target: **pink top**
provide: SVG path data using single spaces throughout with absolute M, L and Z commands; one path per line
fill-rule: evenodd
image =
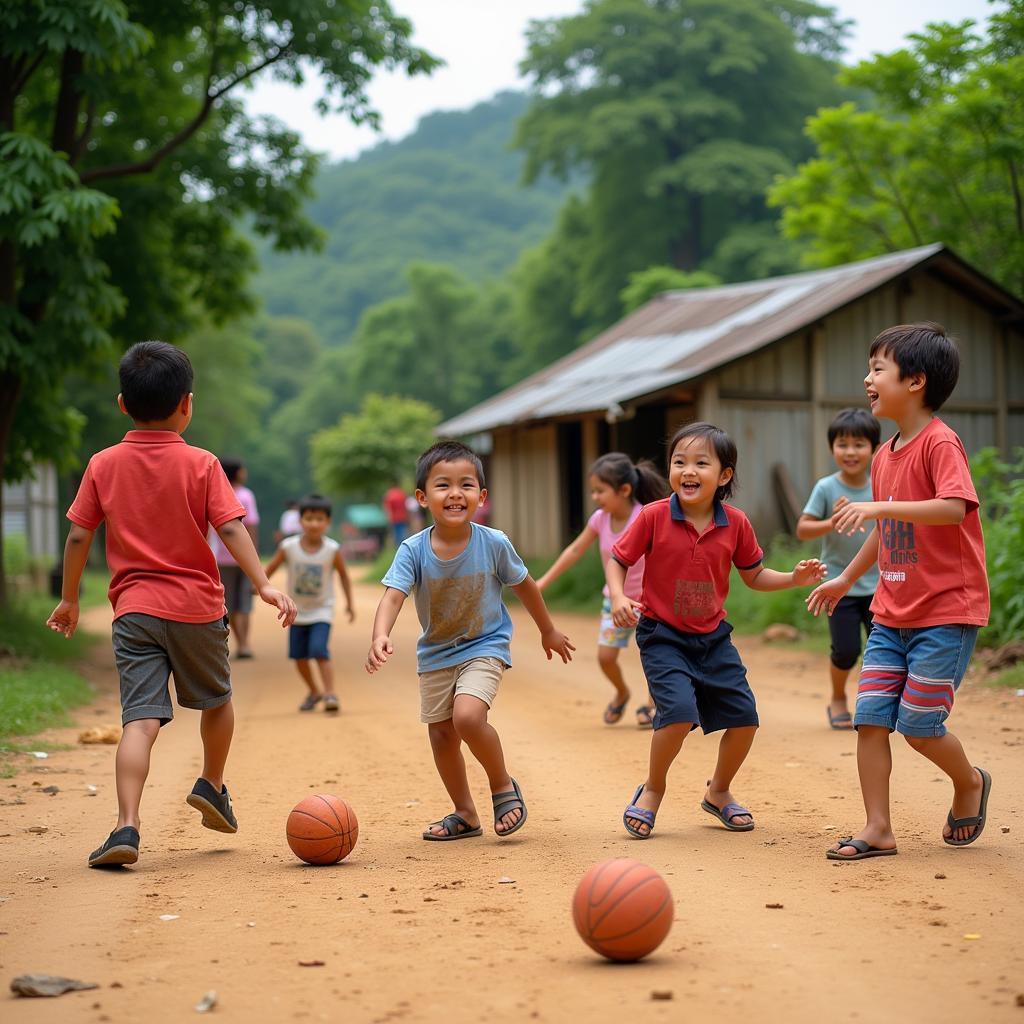
M 623 530 L 617 533 L 612 531 L 612 518 L 610 514 L 599 509 L 594 512 L 588 521 L 587 526 L 598 535 L 602 565 L 606 564 L 612 553 L 613 546 L 639 516 L 643 506 L 639 502 L 635 502 Z M 642 557 L 627 570 L 624 591 L 627 597 L 638 601 L 641 597 L 644 566 L 644 558 Z M 607 583 L 602 591 L 605 596 L 610 596 Z
M 244 486 L 234 486 L 234 494 L 245 510 L 245 514 L 242 518 L 243 523 L 248 526 L 256 526 L 260 521 L 255 497 L 252 491 Z M 210 537 L 217 564 L 227 566 L 238 565 L 216 532 L 212 532 Z

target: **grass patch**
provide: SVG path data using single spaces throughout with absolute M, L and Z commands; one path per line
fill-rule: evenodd
M 1024 689 L 1024 662 L 1021 662 L 991 677 L 987 680 L 988 684 L 992 686 L 1004 688 L 1017 688 Z
M 21 744 L 12 746 L 9 741 L 14 736 L 29 736 L 48 728 L 71 725 L 69 710 L 89 702 L 94 694 L 85 680 L 69 668 L 47 663 L 34 663 L 26 666 L 0 669 L 0 744 L 6 750 L 22 749 Z M 37 745 L 29 749 L 40 749 Z
M 36 660 L 61 663 L 80 658 L 95 641 L 95 637 L 80 631 L 70 640 L 46 628 L 45 621 L 57 602 L 48 595 L 42 594 L 23 595 L 0 615 L 0 665 L 3 658 L 18 660 Z

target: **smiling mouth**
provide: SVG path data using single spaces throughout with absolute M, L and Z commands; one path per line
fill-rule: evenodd
M 466 510 L 466 506 L 462 505 L 446 505 L 443 507 L 445 512 L 451 513 L 455 513 L 462 512 Z
M 872 404 L 877 401 L 879 396 L 877 391 L 867 390 L 867 396 L 870 404 Z
M 700 490 L 700 484 L 697 482 L 684 482 L 680 484 L 680 488 L 683 493 L 689 496 L 696 495 Z

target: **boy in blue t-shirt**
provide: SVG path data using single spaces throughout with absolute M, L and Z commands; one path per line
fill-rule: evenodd
M 413 593 L 422 631 L 417 646 L 422 721 L 427 724 L 435 764 L 455 809 L 422 833 L 426 841 L 453 841 L 483 834 L 470 790 L 461 748 L 464 740 L 487 774 L 492 795 L 495 833 L 508 836 L 525 824 L 527 812 L 518 783 L 508 774 L 499 736 L 487 718 L 505 668 L 510 667 L 511 618 L 502 601 L 502 586 L 511 586 L 539 628 L 548 660 L 554 651 L 567 663 L 575 647 L 552 623 L 539 589 L 504 533 L 472 522 L 473 516 L 486 497 L 482 463 L 473 451 L 457 441 L 438 441 L 417 462 L 416 497 L 420 505 L 430 511 L 435 525 L 403 541 L 382 581 L 387 588 L 377 608 L 366 668 L 372 674 L 386 663 L 394 650 L 390 635 L 407 595 Z
M 828 442 L 839 471 L 821 479 L 815 484 L 797 525 L 796 533 L 799 539 L 823 538 L 821 559 L 827 566 L 829 579 L 837 579 L 859 551 L 864 539 L 862 533 L 852 536 L 838 534 L 833 527 L 833 517 L 847 504 L 872 500 L 869 465 L 880 442 L 880 422 L 866 409 L 846 408 L 837 414 L 828 428 Z M 878 569 L 876 565 L 856 582 L 839 602 L 829 620 L 831 639 L 831 700 L 826 712 L 832 729 L 847 731 L 854 728 L 845 691 L 847 679 L 861 652 L 860 629 L 869 635 L 872 625 L 871 604 L 878 582 Z

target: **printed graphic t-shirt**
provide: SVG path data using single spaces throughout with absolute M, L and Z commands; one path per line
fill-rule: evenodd
M 843 483 L 838 473 L 821 479 L 816 483 L 803 510 L 804 514 L 823 520 L 832 518 L 834 502 L 842 495 L 852 502 L 866 502 L 872 500 L 870 476 L 862 488 L 852 488 Z M 835 579 L 849 564 L 860 550 L 866 537 L 866 533 L 858 533 L 852 536 L 838 534 L 834 531 L 823 535 L 821 559 L 826 564 L 828 571 L 827 579 Z M 874 593 L 878 582 L 878 567 L 872 567 L 852 585 L 847 595 L 852 597 L 867 596 Z
M 300 536 L 292 536 L 283 540 L 280 545 L 288 571 L 289 592 L 295 601 L 298 611 L 294 624 L 303 625 L 320 622 L 332 623 L 333 619 L 334 602 L 333 567 L 339 544 L 330 538 L 322 537 L 319 549 L 314 552 L 307 551 L 302 545 Z
M 171 431 L 130 430 L 121 443 L 92 455 L 75 499 L 67 513 L 68 519 L 89 531 L 106 522 L 106 558 L 112 576 L 108 594 L 116 618 L 129 613 L 142 613 L 173 621 L 204 623 L 224 616 L 224 596 L 214 555 L 207 541 L 207 532 L 245 513 L 214 454 L 188 445 L 181 436 Z
M 878 519 L 880 580 L 871 608 L 877 622 L 893 628 L 916 628 L 946 624 L 987 625 L 989 601 L 984 542 L 976 492 L 971 478 L 966 452 L 958 436 L 941 420 L 935 419 L 906 445 L 893 451 L 896 438 L 879 448 L 872 465 L 872 490 L 876 501 L 922 501 L 937 498 L 962 498 L 966 503 L 966 518 L 958 525 L 934 526 L 883 518 Z
M 640 503 L 635 502 L 623 530 L 617 533 L 612 531 L 612 516 L 599 508 L 588 519 L 588 527 L 598 535 L 601 560 L 603 565 L 612 557 L 612 550 L 616 542 L 623 536 L 639 515 L 642 507 Z M 623 592 L 631 599 L 639 600 L 641 595 L 644 564 L 644 560 L 642 556 L 636 563 L 628 568 Z M 606 583 L 602 591 L 605 597 L 609 597 L 609 589 Z
M 460 664 L 478 657 L 496 657 L 510 667 L 511 618 L 502 601 L 502 587 L 519 585 L 527 577 L 528 571 L 506 535 L 500 531 L 473 523 L 471 538 L 465 549 L 453 559 L 441 560 L 434 554 L 431 544 L 432 528 L 426 529 L 403 541 L 382 581 L 385 586 L 414 595 L 416 610 L 423 631 L 417 643 L 418 672 L 423 673 Z

